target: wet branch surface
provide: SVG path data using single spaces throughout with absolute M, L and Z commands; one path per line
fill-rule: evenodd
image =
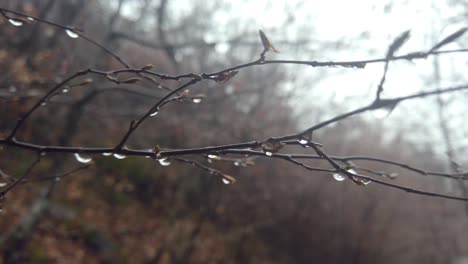
M 465 32 L 466 28 L 462 29 L 447 37 L 427 51 L 414 52 L 398 56 L 393 55 L 409 39 L 409 31 L 403 33 L 390 44 L 385 58 L 351 61 L 328 61 L 270 60 L 265 57 L 269 51 L 277 52 L 264 33 L 260 31 L 261 44 L 264 46 L 258 58 L 248 62 L 209 73 L 188 73 L 177 75 L 170 75 L 153 71 L 150 64 L 140 68 L 135 68 L 111 50 L 93 39 L 77 28 L 69 27 L 8 9 L 0 8 L 0 14 L 12 23 L 20 26 L 27 23 L 41 23 L 64 30 L 72 38 L 81 38 L 97 47 L 120 63 L 124 68 L 109 70 L 87 68 L 71 74 L 44 94 L 31 108 L 18 118 L 10 133 L 4 138 L 0 138 L 0 145 L 29 150 L 37 153 L 37 158 L 24 173 L 15 180 L 0 189 L 0 194 L 2 198 L 11 190 L 21 184 L 43 180 L 54 180 L 58 177 L 66 177 L 90 166 L 87 165 L 70 170 L 62 175 L 28 180 L 27 177 L 40 161 L 42 155 L 46 153 L 91 154 L 107 154 L 149 157 L 163 163 L 174 161 L 196 167 L 222 179 L 225 184 L 235 183 L 235 178 L 210 166 L 203 162 L 214 160 L 235 160 L 240 156 L 239 161 L 251 157 L 275 160 L 283 160 L 308 171 L 334 173 L 341 174 L 357 185 L 366 185 L 372 183 L 414 194 L 463 201 L 468 201 L 468 197 L 459 197 L 431 192 L 393 183 L 391 174 L 356 165 L 352 161 L 366 161 L 378 164 L 390 165 L 425 176 L 445 177 L 456 180 L 468 180 L 468 173 L 446 173 L 427 171 L 402 162 L 383 159 L 377 157 L 355 156 L 337 156 L 329 154 L 325 151 L 327 146 L 313 141 L 309 135 L 321 129 L 354 116 L 378 109 L 395 109 L 401 102 L 468 90 L 468 84 L 462 84 L 395 98 L 381 98 L 389 66 L 392 62 L 402 60 L 424 60 L 431 56 L 440 56 L 446 54 L 460 54 L 467 53 L 468 49 L 447 50 L 438 49 L 455 40 Z M 254 67 L 265 67 L 271 64 L 290 64 L 314 67 L 338 67 L 364 69 L 368 64 L 384 63 L 384 71 L 373 101 L 361 107 L 309 126 L 302 131 L 288 135 L 278 135 L 268 138 L 230 144 L 193 148 L 167 149 L 154 145 L 142 150 L 128 148 L 125 144 L 148 118 L 163 110 L 168 103 L 188 99 L 198 99 L 189 95 L 187 89 L 201 82 L 227 82 L 243 69 Z M 23 141 L 16 136 L 35 112 L 63 88 L 78 80 L 82 82 L 79 86 L 89 84 L 81 78 L 95 75 L 105 77 L 110 82 L 116 84 L 127 84 L 138 83 L 144 79 L 149 81 L 154 87 L 166 93 L 139 117 L 128 124 L 128 128 L 114 147 L 59 146 L 43 145 Z M 282 150 L 285 145 L 310 150 L 309 154 L 286 153 Z M 315 167 L 302 162 L 304 160 L 324 160 L 329 167 Z M 161 85 L 160 81 L 184 81 L 173 90 Z M 129 78 L 129 74 L 135 76 Z

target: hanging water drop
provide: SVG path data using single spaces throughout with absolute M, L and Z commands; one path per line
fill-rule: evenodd
M 158 158 L 158 163 L 159 161 L 160 165 L 165 166 L 169 166 L 171 163 L 171 161 L 166 158 L 160 158 L 159 160 Z
M 219 156 L 213 154 L 209 154 L 208 157 L 210 159 L 219 159 Z
M 333 177 L 336 181 L 340 181 L 340 182 L 345 180 L 346 178 L 345 176 L 340 173 L 333 173 Z
M 372 111 L 372 115 L 373 114 L 375 118 L 382 119 L 390 115 L 394 109 L 395 109 L 398 104 L 398 101 L 386 101 L 384 100 L 380 102 L 384 105 Z
M 236 161 L 234 162 L 234 166 L 240 166 L 240 162 Z
M 2 182 L 0 182 L 0 188 L 6 186 L 7 184 L 8 183 Z
M 13 25 L 19 27 L 23 25 L 24 24 L 23 21 L 19 20 L 19 19 L 10 18 L 8 21 Z
M 232 183 L 230 181 L 224 178 L 223 177 L 222 181 L 225 185 L 226 183 L 226 185 Z
M 265 155 L 268 156 L 272 156 L 273 154 L 273 153 L 269 151 L 265 151 Z
M 79 36 L 77 33 L 72 30 L 68 29 L 65 30 L 65 31 L 67 35 L 71 38 L 78 38 Z
M 104 156 L 110 156 L 113 154 L 109 152 L 105 152 L 101 154 Z
M 159 110 L 157 110 L 153 112 L 150 114 L 151 117 L 156 116 L 159 112 Z
M 32 17 L 27 17 L 27 21 L 28 20 L 32 22 L 33 22 L 36 20 Z
M 77 153 L 74 154 L 76 160 L 81 163 L 88 163 L 92 161 L 92 158 L 90 157 L 79 156 L 81 155 Z
M 193 98 L 192 102 L 193 100 L 193 103 L 197 104 L 202 102 L 202 99 L 200 98 Z
M 62 91 L 62 93 L 68 93 L 69 91 L 69 89 L 65 88 L 63 88 Z
M 373 116 L 378 119 L 383 119 L 387 117 L 391 113 L 391 109 L 385 108 L 380 108 L 373 111 L 372 112 Z
M 371 181 L 369 180 L 361 180 L 361 183 L 365 186 L 371 183 Z
M 116 153 L 114 153 L 113 156 L 118 159 L 125 159 L 126 157 L 127 156 L 122 154 Z
M 48 104 L 45 102 L 41 102 L 41 104 L 40 105 L 44 107 L 45 106 Z
M 308 141 L 305 139 L 301 139 L 297 142 L 299 142 L 299 144 L 304 145 L 308 144 Z

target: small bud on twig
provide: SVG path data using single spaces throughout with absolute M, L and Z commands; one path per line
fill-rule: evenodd
M 141 81 L 142 79 L 138 77 L 133 77 L 128 79 L 120 81 L 118 82 L 122 83 L 131 84 Z
M 400 34 L 393 42 L 388 49 L 386 57 L 389 58 L 393 57 L 395 52 L 399 50 L 408 40 L 410 36 L 410 30 L 407 30 Z
M 75 85 L 72 86 L 84 86 L 92 83 L 93 81 L 93 79 L 91 78 L 87 78 L 83 80 L 79 83 Z
M 468 29 L 468 27 L 463 27 L 465 28 L 462 28 L 448 36 L 431 48 L 428 53 L 430 53 L 449 43 L 454 41 L 458 38 L 462 36 Z
M 274 52 L 278 53 L 280 52 L 276 49 L 274 47 L 271 43 L 269 39 L 267 37 L 265 33 L 260 29 L 259 32 L 260 38 L 261 40 L 265 51 L 267 51 L 271 49 Z
M 142 72 L 143 71 L 151 70 L 154 66 L 155 65 L 149 64 L 146 65 L 141 68 Z
M 218 75 L 214 78 L 215 81 L 219 83 L 225 82 L 232 78 L 233 77 L 239 72 L 237 71 L 230 71 L 228 72 L 224 72 Z

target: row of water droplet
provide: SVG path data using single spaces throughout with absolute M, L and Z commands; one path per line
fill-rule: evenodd
M 336 172 L 332 174 L 332 175 L 335 180 L 340 182 L 346 180 L 347 176 L 342 173 Z M 367 185 L 371 183 L 371 181 L 367 180 L 358 179 L 357 182 L 358 180 L 359 185 Z M 347 171 L 354 174 L 357 172 L 353 169 L 348 169 Z
M 25 21 L 24 21 L 21 19 L 13 18 L 8 19 L 8 21 L 14 26 L 18 27 L 23 26 Z M 66 34 L 71 38 L 78 38 L 79 36 L 79 34 L 74 31 L 70 29 L 65 29 Z M 34 23 L 35 19 L 31 17 L 27 17 L 27 20 Z
M 75 153 L 74 156 L 77 161 L 84 164 L 89 163 L 92 161 L 92 158 L 88 156 L 82 155 L 84 154 Z M 126 157 L 127 156 L 123 154 L 106 152 L 101 154 L 104 156 L 112 156 L 117 159 L 125 159 Z M 167 158 L 159 158 L 158 161 L 162 166 L 169 166 L 171 163 L 171 161 Z

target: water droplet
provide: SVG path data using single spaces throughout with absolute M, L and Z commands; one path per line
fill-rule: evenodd
M 371 183 L 371 181 L 370 180 L 366 180 L 362 179 L 361 182 L 363 185 L 367 185 Z
M 272 156 L 273 154 L 273 153 L 269 151 L 265 151 L 265 155 L 268 156 Z
M 90 157 L 86 157 L 79 155 L 81 154 L 75 153 L 74 155 L 76 160 L 81 163 L 88 163 L 92 161 L 92 158 Z
M 110 156 L 113 154 L 109 152 L 106 152 L 101 154 L 104 156 Z
M 68 93 L 69 91 L 69 89 L 65 88 L 63 88 L 62 91 L 62 93 Z
M 67 35 L 71 38 L 78 38 L 79 36 L 77 33 L 72 30 L 68 29 L 65 30 L 65 31 Z
M 152 117 L 155 116 L 159 113 L 159 110 L 157 110 L 155 111 L 149 115 Z
M 333 178 L 337 181 L 344 181 L 346 178 L 346 176 L 345 176 L 340 173 L 333 173 Z
M 169 166 L 171 163 L 171 161 L 166 158 L 162 158 L 158 159 L 158 160 L 160 164 L 160 165 L 165 166 Z
M 391 109 L 385 108 L 380 108 L 373 111 L 372 112 L 373 116 L 378 119 L 383 119 L 387 117 L 391 113 Z
M 46 106 L 48 104 L 45 102 L 41 102 L 40 106 L 41 105 L 42 106 Z
M 36 20 L 32 17 L 27 17 L 27 21 L 28 20 L 32 22 L 33 22 Z
M 0 187 L 3 187 L 7 185 L 8 184 L 4 182 L 0 182 Z
M 16 19 L 12 18 L 11 17 L 8 21 L 13 25 L 18 27 L 23 25 L 24 24 L 23 21 Z
M 224 178 L 223 177 L 222 182 L 225 184 L 229 184 L 232 183 L 228 180 Z
M 219 157 L 218 156 L 213 154 L 209 154 L 208 157 L 208 158 L 213 159 L 218 159 Z
M 193 100 L 193 103 L 197 104 L 202 102 L 202 99 L 200 98 L 193 98 L 192 102 Z
M 301 139 L 297 142 L 299 142 L 299 144 L 304 145 L 308 144 L 308 141 L 305 139 Z
M 118 159 L 125 159 L 126 157 L 127 156 L 122 154 L 116 153 L 114 153 L 113 156 Z
M 234 162 L 234 166 L 240 166 L 240 162 L 236 161 Z

